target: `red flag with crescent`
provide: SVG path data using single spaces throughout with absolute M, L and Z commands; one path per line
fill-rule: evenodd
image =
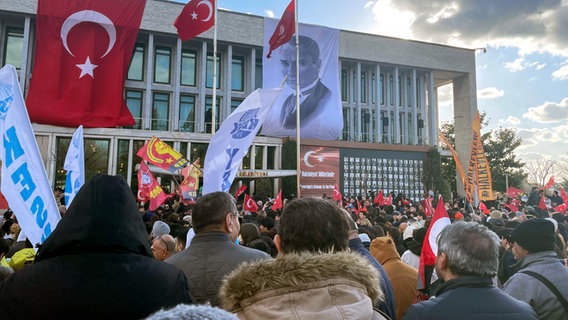
M 247 194 L 245 194 L 245 196 L 243 204 L 243 209 L 250 212 L 254 213 L 258 211 L 258 206 L 254 200 Z
M 553 186 L 555 182 L 554 180 L 554 176 L 551 176 L 546 184 L 543 189 L 548 189 Z
M 271 53 L 276 49 L 289 41 L 292 37 L 295 32 L 295 0 L 292 0 L 287 7 L 284 12 L 273 34 L 269 40 L 269 51 L 267 55 L 267 59 L 271 57 Z
M 146 0 L 84 0 L 80 1 L 60 0 L 38 0 L 35 42 L 35 54 L 33 72 L 26 103 L 31 122 L 68 127 L 109 127 L 134 125 L 135 122 L 124 100 L 123 89 Z
M 382 190 L 379 190 L 373 202 L 376 205 L 383 206 L 385 205 L 385 201 L 384 197 L 383 192 Z
M 167 196 L 153 175 L 150 171 L 145 161 L 141 161 L 138 172 L 138 195 L 137 197 L 139 201 L 150 201 L 149 209 L 152 211 L 156 210 L 159 206 L 165 202 L 167 198 Z
M 189 162 L 181 154 L 166 143 L 162 141 L 157 137 L 153 136 L 137 153 L 138 156 L 150 163 L 168 171 L 173 172 L 184 167 Z
M 216 5 L 215 0 L 193 0 L 186 4 L 175 21 L 174 24 L 178 32 L 178 37 L 183 41 L 189 40 L 210 29 L 215 23 L 215 7 Z
M 334 201 L 341 201 L 342 199 L 342 194 L 341 194 L 337 185 L 336 183 L 334 186 L 334 190 L 333 197 Z

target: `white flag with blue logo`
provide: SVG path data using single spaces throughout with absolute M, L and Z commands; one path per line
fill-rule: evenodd
M 222 123 L 219 129 L 211 139 L 205 158 L 204 165 L 202 194 L 218 191 L 228 192 L 231 185 L 238 171 L 241 162 L 243 158 L 247 153 L 256 135 L 263 124 L 265 119 L 281 89 L 258 89 L 253 92 L 239 105 L 237 109 L 226 118 Z
M 34 246 L 43 243 L 55 228 L 61 217 L 51 188 L 23 99 L 15 68 L 9 64 L 0 69 L 0 133 L 1 137 L 0 144 L 0 158 L 2 165 L 1 191 L 7 200 L 10 207 L 16 215 L 21 228 Z
M 65 159 L 64 168 L 67 172 L 65 190 L 65 203 L 67 207 L 69 207 L 76 194 L 83 185 L 85 181 L 84 155 L 83 132 L 83 127 L 81 124 L 74 134 L 68 149 L 68 151 Z

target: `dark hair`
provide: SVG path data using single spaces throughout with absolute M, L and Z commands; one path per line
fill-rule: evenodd
M 237 211 L 234 198 L 226 192 L 213 192 L 200 197 L 197 201 L 194 207 L 192 215 L 192 223 L 196 234 L 201 232 L 211 226 L 219 226 L 223 224 L 225 218 L 228 213 L 236 213 Z
M 278 233 L 281 239 L 281 246 L 284 253 L 308 251 L 316 253 L 320 252 L 342 251 L 347 249 L 348 245 L 348 237 L 349 227 L 344 214 L 340 207 L 333 203 L 320 198 L 299 198 L 291 201 L 284 207 L 281 218 Z
M 306 53 L 312 57 L 313 61 L 317 61 L 320 57 L 320 51 L 319 46 L 315 40 L 307 36 L 299 35 L 299 39 L 298 40 L 300 53 L 301 55 L 305 52 Z M 287 44 L 295 47 L 296 43 L 296 38 L 292 37 Z

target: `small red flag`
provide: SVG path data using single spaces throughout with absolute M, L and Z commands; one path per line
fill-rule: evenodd
M 243 204 L 243 209 L 247 211 L 252 212 L 254 213 L 258 211 L 258 206 L 254 200 L 247 194 L 245 194 L 245 196 Z
M 295 0 L 291 0 L 290 4 L 286 8 L 274 32 L 269 41 L 269 51 L 267 55 L 267 59 L 271 57 L 271 53 L 276 49 L 289 41 L 295 32 Z
M 417 289 L 421 290 L 429 287 L 430 283 L 430 279 L 436 260 L 438 247 L 437 244 L 437 238 L 444 227 L 451 224 L 447 211 L 446 211 L 442 197 L 441 196 L 438 200 L 434 216 L 429 226 L 425 236 L 420 256 L 418 282 Z
M 568 203 L 568 196 L 565 191 L 563 187 L 561 187 L 560 190 L 561 197 L 564 203 Z
M 482 201 L 480 201 L 479 204 L 479 208 L 482 212 L 483 213 L 487 215 L 489 215 L 490 211 Z
M 388 194 L 390 195 L 385 199 L 385 205 L 388 206 L 392 206 L 393 200 L 392 194 Z
M 554 208 L 555 212 L 563 213 L 568 209 L 568 205 L 566 203 L 562 203 L 564 204 L 559 205 Z
M 179 188 L 182 201 L 195 201 L 197 196 L 197 191 L 199 188 L 199 179 L 201 170 L 199 167 L 199 159 L 190 165 L 185 167 L 181 172 L 184 178 L 184 179 L 180 184 Z
M 380 189 L 376 196 L 373 202 L 376 205 L 383 206 L 385 205 L 385 201 L 383 193 L 382 189 L 381 191 Z
M 342 194 L 341 194 L 337 185 L 336 183 L 334 186 L 333 200 L 334 199 L 336 201 L 341 201 L 342 199 Z
M 516 198 L 518 196 L 523 194 L 525 192 L 522 190 L 518 189 L 514 187 L 509 187 L 506 192 L 508 196 L 510 196 L 512 198 Z
M 430 217 L 434 215 L 434 210 L 432 204 L 432 200 L 430 195 L 428 195 L 428 196 L 424 201 L 424 212 L 427 217 Z
M 185 166 L 189 162 L 180 153 L 158 138 L 154 136 L 137 152 L 138 156 L 150 163 L 168 171 L 173 172 Z
M 272 206 L 272 210 L 282 209 L 283 205 L 282 198 L 282 190 L 280 190 Z
M 109 127 L 134 125 L 135 121 L 130 113 L 123 96 L 124 84 L 145 5 L 146 0 L 115 0 L 111 1 L 91 0 L 74 1 L 52 0 L 39 0 L 37 10 L 34 68 L 26 103 L 31 122 L 68 127 Z
M 235 198 L 238 198 L 247 188 L 247 186 L 246 185 L 242 185 L 237 191 L 235 195 Z
M 215 0 L 193 0 L 186 4 L 175 21 L 174 24 L 178 32 L 178 37 L 183 41 L 189 40 L 210 29 L 215 23 L 215 7 L 216 5 Z
M 150 202 L 149 209 L 152 211 L 156 210 L 159 206 L 165 202 L 167 198 L 167 196 L 153 175 L 150 171 L 145 161 L 141 161 L 138 172 L 138 201 L 147 201 L 149 198 Z
M 542 210 L 547 210 L 548 208 L 546 204 L 546 199 L 545 199 L 546 197 L 544 193 L 543 194 L 539 202 L 538 208 Z
M 554 180 L 554 176 L 551 176 L 549 180 L 546 185 L 545 185 L 543 189 L 548 189 L 553 186 L 555 182 Z

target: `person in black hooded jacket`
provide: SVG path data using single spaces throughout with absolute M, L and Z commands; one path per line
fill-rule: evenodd
M 81 188 L 64 216 L 40 248 L 33 264 L 15 273 L 0 285 L 0 318 L 5 319 L 141 319 L 162 308 L 172 307 L 181 303 L 191 303 L 184 273 L 174 266 L 153 259 L 147 233 L 138 211 L 137 204 L 126 181 L 122 177 L 98 174 Z

